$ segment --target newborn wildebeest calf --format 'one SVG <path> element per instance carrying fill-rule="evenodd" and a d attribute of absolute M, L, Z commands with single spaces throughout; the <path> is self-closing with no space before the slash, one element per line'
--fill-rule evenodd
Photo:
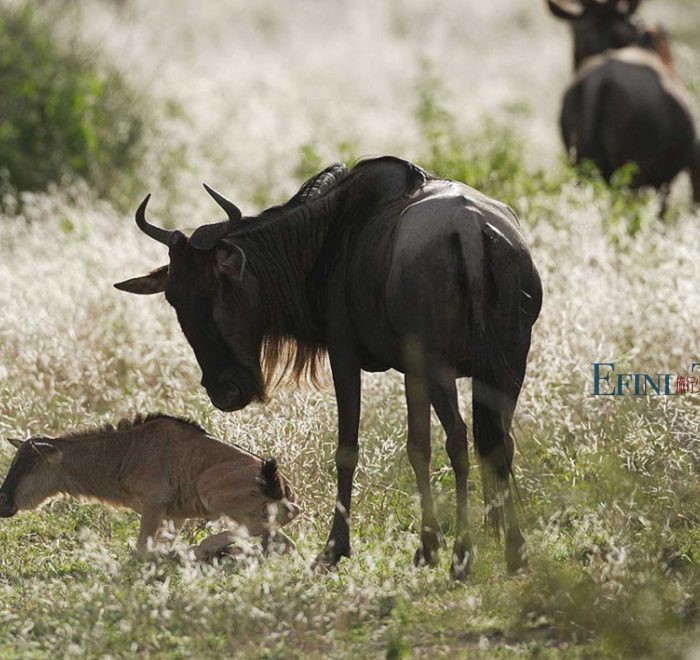
<path fill-rule="evenodd" d="M 261 536 L 265 551 L 274 534 L 284 543 L 293 543 L 275 529 L 293 519 L 299 512 L 292 489 L 287 480 L 279 474 L 275 460 L 265 460 L 243 449 L 214 439 L 194 422 L 158 414 L 120 422 L 116 429 L 112 427 L 56 438 L 37 436 L 23 442 L 10 440 L 18 449 L 0 491 L 0 517 L 12 517 L 19 510 L 32 510 L 52 496 L 62 494 L 95 499 L 109 504 L 131 508 L 141 514 L 141 525 L 136 547 L 140 551 L 146 548 L 149 537 L 155 541 L 164 522 L 169 520 L 178 531 L 188 518 L 216 519 L 225 516 L 246 527 L 251 536 Z M 198 559 L 207 558 L 222 551 L 236 539 L 232 532 L 224 532 L 205 539 L 194 551 Z"/>

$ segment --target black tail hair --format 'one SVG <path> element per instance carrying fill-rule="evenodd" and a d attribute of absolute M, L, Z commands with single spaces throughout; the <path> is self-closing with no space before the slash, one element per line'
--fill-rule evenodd
<path fill-rule="evenodd" d="M 261 488 L 263 494 L 267 497 L 274 500 L 281 500 L 285 498 L 285 491 L 278 469 L 276 459 L 272 458 L 263 460 L 261 468 L 259 481 Z"/>
<path fill-rule="evenodd" d="M 474 442 L 481 467 L 481 471 L 486 519 L 498 537 L 504 526 L 503 503 L 510 490 L 510 478 L 514 480 L 511 468 L 514 447 L 507 427 L 513 404 L 508 398 L 518 392 L 521 384 L 504 350 L 508 344 L 509 337 L 518 326 L 519 300 L 520 289 L 517 271 L 510 274 L 495 292 L 493 278 L 489 271 L 489 263 L 502 242 L 485 227 L 475 236 L 482 248 L 480 261 L 473 252 L 464 255 L 468 290 L 473 368 L 473 424 Z M 492 306 L 502 308 L 509 320 L 504 327 L 495 321 Z M 500 280 L 507 274 L 500 272 Z"/>
<path fill-rule="evenodd" d="M 693 153 L 691 160 L 690 171 L 693 193 L 693 200 L 694 204 L 700 205 L 700 141 L 696 141 L 694 146 Z"/>

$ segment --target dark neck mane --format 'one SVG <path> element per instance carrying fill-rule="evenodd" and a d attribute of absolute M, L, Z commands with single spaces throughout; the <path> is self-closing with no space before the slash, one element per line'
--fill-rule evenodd
<path fill-rule="evenodd" d="M 351 226 L 365 222 L 386 203 L 402 199 L 430 177 L 419 168 L 398 158 L 384 157 L 360 162 L 349 171 L 342 166 L 333 165 L 306 182 L 297 194 L 286 203 L 266 210 L 258 217 L 243 223 L 224 239 L 242 248 L 246 256 L 246 267 L 257 279 L 267 320 L 262 351 L 262 364 L 267 384 L 278 382 L 288 375 L 298 381 L 305 377 L 317 384 L 319 366 L 325 356 L 326 344 L 322 314 L 329 271 L 345 258 L 348 246 L 344 238 Z"/>
<path fill-rule="evenodd" d="M 336 213 L 339 196 L 335 188 L 320 197 L 289 207 L 282 206 L 267 210 L 257 219 L 236 231 L 226 238 L 243 249 L 246 256 L 246 267 L 256 278 L 267 322 L 263 340 L 262 363 L 266 384 L 276 384 L 289 374 L 297 381 L 305 378 L 318 385 L 319 366 L 325 355 L 325 342 L 310 279 L 331 223 Z"/>

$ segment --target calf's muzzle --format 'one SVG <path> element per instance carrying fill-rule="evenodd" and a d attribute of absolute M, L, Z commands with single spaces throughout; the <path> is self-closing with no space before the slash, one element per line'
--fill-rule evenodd
<path fill-rule="evenodd" d="M 0 493 L 0 517 L 4 518 L 13 517 L 17 512 L 19 508 L 15 505 L 10 503 L 9 499 L 5 493 Z"/>

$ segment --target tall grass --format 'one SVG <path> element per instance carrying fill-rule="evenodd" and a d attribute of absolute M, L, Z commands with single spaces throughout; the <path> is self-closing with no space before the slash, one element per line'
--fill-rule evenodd
<path fill-rule="evenodd" d="M 223 439 L 275 457 L 298 489 L 305 513 L 288 528 L 300 547 L 296 555 L 202 565 L 189 562 L 185 548 L 208 532 L 193 524 L 175 544 L 175 554 L 139 562 L 128 549 L 137 531 L 136 515 L 62 499 L 0 523 L 0 656 L 222 656 L 290 657 L 444 655 L 464 656 L 690 657 L 700 644 L 698 547 L 700 402 L 697 395 L 640 398 L 592 397 L 592 362 L 615 362 L 619 371 L 686 372 L 697 358 L 697 323 L 700 295 L 695 279 L 700 218 L 678 197 L 672 222 L 658 223 L 653 196 L 629 197 L 590 178 L 574 178 L 558 158 L 534 158 L 531 128 L 547 116 L 544 101 L 528 92 L 543 88 L 555 105 L 561 82 L 555 77 L 543 84 L 533 67 L 516 68 L 521 86 L 508 68 L 522 44 L 543 56 L 559 52 L 536 8 L 513 0 L 503 0 L 503 11 L 495 18 L 483 3 L 424 13 L 417 3 L 387 4 L 366 24 L 359 9 L 337 9 L 362 46 L 354 60 L 345 56 L 353 44 L 332 45 L 337 17 L 326 7 L 301 2 L 294 16 L 260 3 L 226 5 L 225 10 L 167 3 L 135 4 L 130 19 L 101 3 L 85 4 L 81 34 L 98 38 L 139 83 L 148 71 L 162 71 L 150 87 L 155 99 L 173 97 L 182 107 L 161 129 L 182 147 L 183 167 L 169 172 L 181 202 L 170 217 L 165 185 L 153 199 L 154 217 L 190 227 L 211 219 L 207 196 L 189 195 L 192 171 L 221 188 L 218 177 L 251 206 L 281 201 L 308 172 L 338 158 L 343 143 L 349 157 L 384 150 L 415 158 L 442 175 L 460 178 L 516 207 L 544 283 L 546 300 L 534 334 L 527 379 L 516 414 L 516 473 L 523 500 L 521 519 L 529 546 L 531 572 L 513 579 L 505 576 L 501 547 L 482 530 L 478 468 L 470 472 L 470 503 L 477 554 L 474 577 L 464 586 L 449 581 L 447 555 L 436 570 L 414 570 L 411 559 L 418 542 L 419 511 L 413 475 L 405 455 L 405 410 L 401 377 L 393 373 L 364 375 L 361 453 L 354 494 L 353 555 L 334 573 L 318 575 L 308 570 L 329 529 L 334 493 L 335 403 L 331 390 L 281 389 L 270 402 L 228 416 L 213 410 L 201 388 L 196 362 L 167 303 L 156 297 L 129 297 L 112 289 L 111 283 L 166 262 L 166 250 L 138 233 L 131 219 L 77 186 L 29 196 L 17 214 L 0 216 L 0 435 L 56 434 L 154 410 L 190 415 Z M 453 535 L 454 483 L 439 425 L 433 420 L 433 484 L 444 529 Z M 325 68 L 343 62 L 349 78 L 359 77 L 383 54 L 367 91 L 377 90 L 373 128 L 367 99 L 355 89 L 340 97 L 340 68 L 326 75 Z M 483 62 L 468 94 L 456 85 L 445 43 L 465 62 Z M 488 95 L 498 68 L 528 106 Z M 291 103 L 302 95 L 305 66 L 313 70 L 315 87 L 307 105 Z M 161 50 L 190 32 L 190 45 L 164 61 Z M 384 94 L 405 100 L 394 118 L 383 116 Z M 251 84 L 250 52 L 261 53 L 259 85 Z M 193 71 L 208 66 L 217 89 L 210 91 Z M 470 384 L 460 383 L 461 405 L 469 422 Z M 8 467 L 14 450 L 1 444 L 0 473 Z M 410 58 L 423 48 L 433 71 Z M 503 51 L 484 56 L 500 35 Z M 306 131 L 309 111 L 318 120 L 313 132 Z"/>

